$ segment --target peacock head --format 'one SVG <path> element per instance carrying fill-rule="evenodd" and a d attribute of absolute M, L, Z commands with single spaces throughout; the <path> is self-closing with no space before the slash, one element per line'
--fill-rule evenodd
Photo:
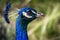
<path fill-rule="evenodd" d="M 22 21 L 25 21 L 30 22 L 38 17 L 43 17 L 45 15 L 43 13 L 39 12 L 34 9 L 28 9 L 24 11 L 23 11 L 21 15 Z"/>
<path fill-rule="evenodd" d="M 18 10 L 18 14 L 20 15 L 18 19 L 19 19 L 23 22 L 27 22 L 27 24 L 38 17 L 40 17 L 44 16 L 44 14 L 35 10 L 35 9 L 27 7 L 25 7 L 23 8 Z M 10 23 L 9 19 L 8 18 L 8 12 L 10 7 L 8 3 L 8 7 L 7 5 L 6 8 L 4 12 L 4 17 L 6 22 L 9 23 Z"/>

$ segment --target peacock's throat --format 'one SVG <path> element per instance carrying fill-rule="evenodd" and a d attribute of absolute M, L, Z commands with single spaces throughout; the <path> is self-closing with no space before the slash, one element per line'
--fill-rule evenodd
<path fill-rule="evenodd" d="M 21 21 L 21 17 L 19 15 L 16 21 L 16 40 L 28 40 L 27 29 L 27 25 L 29 25 L 24 22 L 26 21 Z"/>

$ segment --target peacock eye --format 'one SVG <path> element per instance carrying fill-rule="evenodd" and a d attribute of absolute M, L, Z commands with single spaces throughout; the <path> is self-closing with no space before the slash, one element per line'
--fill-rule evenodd
<path fill-rule="evenodd" d="M 32 16 L 32 12 L 29 10 L 28 12 L 27 10 L 27 15 Z"/>
<path fill-rule="evenodd" d="M 29 13 L 23 12 L 23 16 L 28 17 L 26 18 L 31 18 L 33 17 L 27 14 Z"/>
<path fill-rule="evenodd" d="M 32 13 L 31 12 L 27 12 L 27 15 L 32 16 Z"/>
<path fill-rule="evenodd" d="M 36 12 L 32 10 L 31 9 L 32 13 L 34 13 L 35 15 Z"/>

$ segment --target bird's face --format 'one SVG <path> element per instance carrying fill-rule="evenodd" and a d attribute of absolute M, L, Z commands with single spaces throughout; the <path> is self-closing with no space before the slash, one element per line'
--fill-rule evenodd
<path fill-rule="evenodd" d="M 44 14 L 33 10 L 27 10 L 26 12 L 22 12 L 22 16 L 21 16 L 23 20 L 29 21 L 30 22 L 38 17 L 44 16 Z"/>

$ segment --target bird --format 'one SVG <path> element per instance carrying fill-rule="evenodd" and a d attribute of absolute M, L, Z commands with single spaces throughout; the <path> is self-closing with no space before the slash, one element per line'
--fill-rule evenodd
<path fill-rule="evenodd" d="M 30 22 L 39 17 L 43 16 L 44 14 L 35 10 L 34 8 L 28 7 L 24 7 L 18 10 L 18 16 L 16 20 L 16 35 L 15 40 L 29 40 L 27 30 L 27 26 Z M 11 6 L 10 5 L 12 4 L 9 3 L 8 2 L 4 11 L 4 18 L 7 23 L 10 24 L 10 22 L 8 18 L 8 12 Z"/>

